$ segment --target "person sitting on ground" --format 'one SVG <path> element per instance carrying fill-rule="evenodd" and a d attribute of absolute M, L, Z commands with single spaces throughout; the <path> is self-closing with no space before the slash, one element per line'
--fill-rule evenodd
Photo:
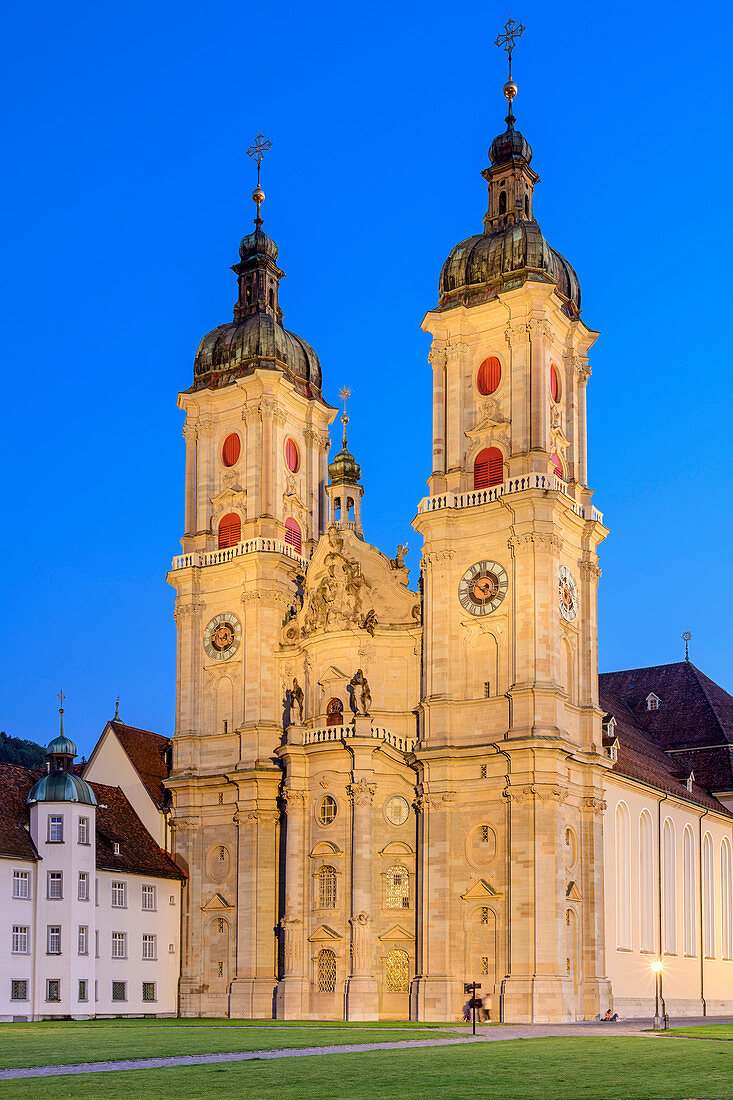
<path fill-rule="evenodd" d="M 602 1022 L 623 1022 L 622 1018 L 616 1013 L 611 1013 L 610 1007 L 602 1018 Z"/>

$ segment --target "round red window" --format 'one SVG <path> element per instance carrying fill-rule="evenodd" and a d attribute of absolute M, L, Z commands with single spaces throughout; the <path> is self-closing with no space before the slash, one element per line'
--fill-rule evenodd
<path fill-rule="evenodd" d="M 561 392 L 560 378 L 559 373 L 554 363 L 551 364 L 550 377 L 550 389 L 553 402 L 557 402 L 560 400 Z"/>
<path fill-rule="evenodd" d="M 477 379 L 477 385 L 479 392 L 483 395 L 489 395 L 496 391 L 501 381 L 501 365 L 497 357 L 489 357 L 482 362 L 479 368 Z"/>
<path fill-rule="evenodd" d="M 241 450 L 241 442 L 238 434 L 232 433 L 225 439 L 222 450 L 222 459 L 225 466 L 230 467 L 234 465 L 238 461 Z"/>
<path fill-rule="evenodd" d="M 297 472 L 300 464 L 298 448 L 294 441 L 289 437 L 286 442 L 285 451 L 286 463 L 289 470 L 293 473 Z"/>

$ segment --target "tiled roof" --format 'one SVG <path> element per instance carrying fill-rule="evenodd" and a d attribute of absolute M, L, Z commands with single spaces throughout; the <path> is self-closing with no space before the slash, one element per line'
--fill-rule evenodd
<path fill-rule="evenodd" d="M 91 783 L 99 804 L 97 812 L 97 843 L 96 862 L 99 869 L 183 879 L 185 874 L 172 859 L 160 848 L 137 816 L 121 789 L 97 783 Z M 113 846 L 114 841 L 120 842 L 120 855 L 115 855 Z"/>
<path fill-rule="evenodd" d="M 160 806 L 164 792 L 162 782 L 168 775 L 166 756 L 171 743 L 170 739 L 151 731 L 129 726 L 113 719 L 110 723 L 124 749 L 156 806 Z"/>
<path fill-rule="evenodd" d="M 99 803 L 96 813 L 96 865 L 101 869 L 175 879 L 185 879 L 185 874 L 172 859 L 158 845 L 137 816 L 121 789 L 103 784 L 90 783 Z M 3 812 L 0 816 L 0 855 L 37 861 L 39 857 L 25 826 L 30 818 L 26 801 L 30 789 L 44 772 L 6 764 L 0 764 L 0 800 Z M 113 841 L 120 841 L 120 855 L 114 855 Z"/>
<path fill-rule="evenodd" d="M 26 801 L 30 789 L 44 773 L 43 769 L 37 770 L 8 764 L 0 763 L 0 802 L 2 809 L 0 816 L 0 855 L 35 861 L 39 858 L 35 847 L 25 826 L 28 822 L 29 816 Z"/>

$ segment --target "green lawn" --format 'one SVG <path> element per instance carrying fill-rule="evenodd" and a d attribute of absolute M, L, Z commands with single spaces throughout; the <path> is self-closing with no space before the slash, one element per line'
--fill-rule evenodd
<path fill-rule="evenodd" d="M 701 1025 L 670 1029 L 668 1035 L 679 1036 L 688 1036 L 694 1038 L 715 1039 L 733 1041 L 733 1024 L 727 1023 L 721 1023 L 719 1024 Z"/>
<path fill-rule="evenodd" d="M 320 1098 L 358 1100 L 421 1100 L 439 1098 L 491 1100 L 640 1100 L 698 1098 L 702 1100 L 730 1096 L 733 1077 L 733 1048 L 726 1042 L 702 1042 L 682 1038 L 671 1041 L 654 1036 L 645 1038 L 627 1037 L 518 1040 L 465 1046 L 295 1058 L 178 1069 L 136 1071 L 0 1083 L 0 1100 L 36 1100 L 44 1092 L 60 1100 L 136 1100 L 150 1096 L 163 1100 L 272 1100 L 316 1100 Z"/>
<path fill-rule="evenodd" d="M 0 1069 L 19 1068 L 39 1065 L 103 1061 L 117 1059 L 280 1049 L 290 1047 L 359 1044 L 377 1041 L 397 1041 L 423 1038 L 431 1035 L 439 1025 L 401 1024 L 355 1025 L 233 1020 L 121 1020 L 74 1022 L 66 1021 L 0 1025 Z"/>

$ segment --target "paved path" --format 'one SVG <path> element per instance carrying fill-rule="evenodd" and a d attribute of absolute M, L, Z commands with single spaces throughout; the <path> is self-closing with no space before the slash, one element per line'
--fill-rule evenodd
<path fill-rule="evenodd" d="M 599 1037 L 625 1035 L 635 1035 L 653 1039 L 660 1035 L 649 1030 L 653 1020 L 630 1020 L 614 1024 L 588 1022 L 575 1024 L 479 1026 L 474 1039 L 469 1028 L 457 1026 L 441 1037 L 426 1039 L 378 1042 L 365 1044 L 290 1048 L 241 1052 L 132 1059 L 74 1064 L 41 1066 L 0 1070 L 0 1080 L 21 1079 L 118 1071 L 192 1066 L 209 1064 L 310 1056 L 449 1046 L 512 1040 L 554 1037 Z M 729 1022 L 729 1018 L 708 1018 L 675 1019 L 676 1026 Z"/>

